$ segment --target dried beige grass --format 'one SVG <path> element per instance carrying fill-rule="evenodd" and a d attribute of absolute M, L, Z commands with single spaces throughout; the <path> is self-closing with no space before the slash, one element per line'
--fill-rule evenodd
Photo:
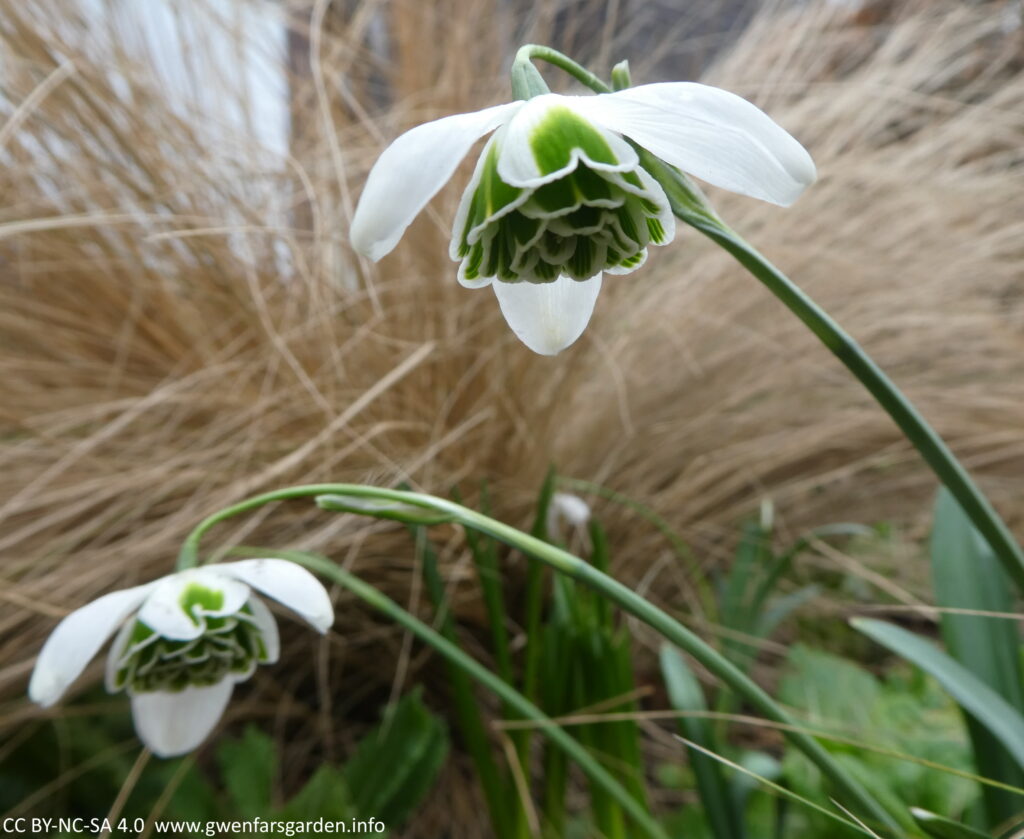
<path fill-rule="evenodd" d="M 173 109 L 147 61 L 124 46 L 123 33 L 94 30 L 61 5 L 0 2 L 5 167 L 0 172 L 0 688 L 4 726 L 37 716 L 19 697 L 39 646 L 58 615 L 100 594 L 168 571 L 183 536 L 201 516 L 252 492 L 312 481 L 406 482 L 444 495 L 456 484 L 470 500 L 487 480 L 498 515 L 521 525 L 549 462 L 568 475 L 600 482 L 655 508 L 712 560 L 763 496 L 772 497 L 788 531 L 837 519 L 924 524 L 934 481 L 889 421 L 831 357 L 733 262 L 689 232 L 630 278 L 609 278 L 594 322 L 579 344 L 555 360 L 531 356 L 507 331 L 490 294 L 459 289 L 446 254 L 447 224 L 458 189 L 449 189 L 381 267 L 364 264 L 346 248 L 345 230 L 362 179 L 383 142 L 417 121 L 499 100 L 508 46 L 523 33 L 492 0 L 428 4 L 362 2 L 346 17 L 324 4 L 290 4 L 293 142 L 287 167 L 276 167 L 239 125 L 211 146 L 195 114 Z M 896 378 L 966 461 L 1019 531 L 1024 490 L 1024 306 L 1021 301 L 1024 107 L 1021 30 L 1008 26 L 1011 4 L 934 2 L 902 7 L 872 26 L 825 7 L 763 13 L 706 78 L 756 100 L 812 150 L 822 178 L 790 211 L 714 193 L 723 215 L 825 305 Z M 334 753 L 351 737 L 345 714 L 391 691 L 403 639 L 356 606 L 343 607 L 335 632 L 319 649 L 257 678 L 234 714 L 264 716 L 289 737 L 291 762 Z M 411 544 L 400 530 L 289 504 L 219 529 L 210 545 L 242 542 L 328 551 L 405 603 L 413 568 Z M 651 529 L 614 505 L 604 503 L 619 573 L 666 602 L 683 601 L 688 582 Z M 417 827 L 426 836 L 451 812 L 475 812 L 449 787 Z M 559 23 L 557 3 L 539 4 L 527 25 L 538 39 Z M 370 48 L 382 20 L 389 26 L 396 63 L 385 67 Z M 451 536 L 443 553 L 453 582 L 466 577 L 463 545 Z M 210 4 L 208 25 L 234 31 L 224 4 Z M 635 46 L 653 61 L 666 52 L 667 41 Z M 405 680 L 417 679 L 427 655 L 415 650 Z M 464 616 L 471 625 L 477 610 L 469 589 Z M 205 72 L 233 75 L 210 56 Z M 374 105 L 387 82 L 392 106 Z M 295 274 L 282 282 L 282 258 Z"/>

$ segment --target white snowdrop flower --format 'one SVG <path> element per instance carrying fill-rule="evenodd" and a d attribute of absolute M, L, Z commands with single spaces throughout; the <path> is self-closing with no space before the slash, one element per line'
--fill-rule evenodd
<path fill-rule="evenodd" d="M 279 653 L 277 622 L 253 588 L 287 606 L 323 634 L 334 621 L 333 608 L 325 588 L 310 572 L 291 562 L 279 559 L 254 559 L 187 569 L 141 586 L 109 593 L 67 615 L 57 626 L 40 651 L 29 685 L 29 698 L 45 707 L 55 704 L 110 637 L 120 628 L 108 655 L 106 673 L 107 692 L 128 691 L 134 723 L 140 739 L 158 756 L 169 757 L 192 751 L 208 736 L 222 715 L 236 683 L 249 679 L 258 664 L 276 663 Z"/>
<path fill-rule="evenodd" d="M 585 532 L 591 516 L 591 510 L 588 504 L 580 497 L 574 494 L 555 492 L 548 507 L 546 521 L 548 534 L 563 542 L 565 529 Z"/>
<path fill-rule="evenodd" d="M 478 138 L 494 131 L 482 152 L 455 217 L 450 253 L 459 262 L 458 279 L 465 287 L 493 287 L 505 318 L 518 337 L 533 351 L 552 356 L 573 343 L 588 324 L 605 274 L 629 274 L 645 262 L 649 244 L 666 245 L 675 235 L 675 220 L 661 185 L 641 166 L 633 142 L 664 161 L 713 185 L 781 205 L 790 205 L 817 176 L 808 151 L 756 106 L 725 90 L 695 83 L 658 83 L 600 95 L 572 96 L 549 94 L 424 123 L 399 136 L 381 155 L 370 173 L 351 226 L 353 248 L 377 261 L 392 250 L 416 215 L 442 187 Z"/>

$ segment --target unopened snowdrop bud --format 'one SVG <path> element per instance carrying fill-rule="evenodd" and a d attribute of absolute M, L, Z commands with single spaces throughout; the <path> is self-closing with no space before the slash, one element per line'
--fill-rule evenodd
<path fill-rule="evenodd" d="M 565 541 L 567 534 L 574 530 L 585 533 L 591 516 L 591 510 L 588 504 L 580 497 L 572 494 L 555 492 L 548 507 L 546 523 L 549 536 L 559 541 Z"/>
<path fill-rule="evenodd" d="M 552 356 L 573 343 L 588 325 L 605 274 L 629 274 L 645 262 L 648 246 L 668 244 L 675 236 L 675 220 L 662 187 L 640 163 L 634 144 L 668 164 L 723 188 L 782 205 L 791 204 L 816 177 L 814 163 L 801 145 L 754 105 L 724 90 L 695 83 L 661 83 L 587 96 L 547 94 L 423 124 L 398 137 L 383 153 L 371 171 L 352 222 L 351 239 L 356 250 L 377 261 L 393 249 L 410 223 L 447 181 L 477 139 L 494 132 L 484 148 L 456 214 L 449 255 L 460 263 L 457 279 L 468 288 L 491 286 L 512 330 L 532 351 Z M 625 67 L 618 71 L 621 83 L 629 83 Z"/>
<path fill-rule="evenodd" d="M 56 626 L 38 657 L 29 685 L 29 698 L 45 707 L 55 704 L 109 638 L 119 630 L 107 657 L 106 684 L 108 692 L 128 691 L 139 738 L 159 757 L 181 755 L 197 747 L 210 733 L 222 715 L 236 683 L 250 678 L 257 665 L 277 662 L 279 651 L 277 622 L 253 588 L 289 607 L 322 634 L 334 623 L 333 609 L 327 591 L 313 575 L 294 563 L 279 559 L 254 559 L 184 570 L 139 587 L 109 593 L 69 614 Z"/>

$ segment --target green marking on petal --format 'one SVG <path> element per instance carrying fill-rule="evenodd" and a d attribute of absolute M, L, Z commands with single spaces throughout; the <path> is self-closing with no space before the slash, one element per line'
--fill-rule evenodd
<path fill-rule="evenodd" d="M 593 169 L 583 163 L 556 180 L 535 188 L 519 189 L 503 183 L 497 173 L 497 144 L 491 145 L 479 170 L 480 178 L 472 199 L 458 252 L 462 261 L 461 276 L 468 281 L 490 278 L 500 282 L 550 282 L 563 275 L 578 280 L 586 280 L 605 270 L 627 273 L 644 262 L 648 243 L 663 244 L 668 237 L 662 220 L 667 209 L 661 188 L 641 170 L 614 172 Z M 593 127 L 564 108 L 571 118 L 563 124 L 561 115 L 554 122 L 571 136 L 571 130 L 590 131 Z"/>
<path fill-rule="evenodd" d="M 570 164 L 574 150 L 580 150 L 591 162 L 612 165 L 620 164 L 598 128 L 563 105 L 555 105 L 550 107 L 534 127 L 530 135 L 529 144 L 540 173 L 545 175 L 561 170 Z"/>
<path fill-rule="evenodd" d="M 190 686 L 207 686 L 215 684 L 230 673 L 240 678 L 253 671 L 257 663 L 268 660 L 268 647 L 247 603 L 236 615 L 208 617 L 206 629 L 199 638 L 188 640 L 167 639 L 154 634 L 149 627 L 137 621 L 130 632 L 123 656 L 114 674 L 113 685 L 116 690 L 129 687 L 136 693 L 163 690 L 177 691 Z M 193 592 L 189 604 L 212 604 L 216 600 Z"/>
<path fill-rule="evenodd" d="M 650 241 L 660 245 L 665 239 L 665 230 L 659 219 L 655 218 L 648 218 L 646 221 L 650 237 Z"/>
<path fill-rule="evenodd" d="M 179 599 L 179 603 L 183 610 L 196 625 L 200 625 L 201 621 L 196 613 L 196 609 L 208 612 L 223 609 L 224 597 L 223 592 L 205 587 L 192 581 L 184 589 Z"/>

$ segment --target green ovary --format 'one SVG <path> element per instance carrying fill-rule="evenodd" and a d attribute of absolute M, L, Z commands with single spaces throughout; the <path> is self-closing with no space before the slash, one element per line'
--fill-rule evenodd
<path fill-rule="evenodd" d="M 503 282 L 552 282 L 562 275 L 581 281 L 611 269 L 630 269 L 641 263 L 648 243 L 661 244 L 666 238 L 660 218 L 659 197 L 646 188 L 636 172 L 608 173 L 591 169 L 581 163 L 565 177 L 531 190 L 515 189 L 500 181 L 497 174 L 497 146 L 491 146 L 463 228 L 459 233 L 464 276 L 468 281 L 489 276 Z"/>
<path fill-rule="evenodd" d="M 256 664 L 267 659 L 267 649 L 259 630 L 253 622 L 250 608 L 245 605 L 238 615 L 205 618 L 206 630 L 199 638 L 187 641 L 167 639 L 157 635 L 143 623 L 137 621 L 122 651 L 114 683 L 117 689 L 129 688 L 136 693 L 159 691 L 178 691 L 190 687 L 212 686 L 231 674 L 246 676 Z"/>

